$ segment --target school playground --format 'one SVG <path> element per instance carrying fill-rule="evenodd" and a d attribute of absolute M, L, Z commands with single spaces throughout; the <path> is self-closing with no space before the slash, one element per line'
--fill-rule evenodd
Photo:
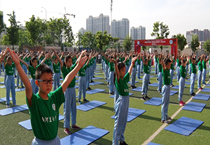
<path fill-rule="evenodd" d="M 172 92 L 170 99 L 169 110 L 168 115 L 172 117 L 173 119 L 170 124 L 165 124 L 161 123 L 161 94 L 158 93 L 156 84 L 157 82 L 153 67 L 150 82 L 153 83 L 149 86 L 148 95 L 153 100 L 146 102 L 140 99 L 141 93 L 138 88 L 137 91 L 129 90 L 131 94 L 129 106 L 130 108 L 129 118 L 130 120 L 127 124 L 125 132 L 125 141 L 130 145 L 152 144 L 173 145 L 206 145 L 210 144 L 210 99 L 209 101 L 210 93 L 210 86 L 209 80 L 206 80 L 207 85 L 203 86 L 205 90 L 199 91 L 197 89 L 197 80 L 195 86 L 195 93 L 198 93 L 195 98 L 190 96 L 190 89 L 189 78 L 186 82 L 186 87 L 184 91 L 183 101 L 188 102 L 184 107 L 180 107 L 178 103 L 178 87 L 171 88 Z M 76 145 L 78 140 L 81 142 L 77 144 L 83 145 L 89 142 L 92 145 L 111 145 L 114 125 L 114 119 L 110 118 L 115 114 L 113 113 L 114 99 L 108 93 L 107 83 L 104 78 L 104 75 L 101 69 L 101 64 L 97 65 L 97 69 L 96 67 L 94 82 L 100 82 L 91 85 L 91 89 L 102 89 L 97 93 L 93 91 L 88 93 L 86 97 L 89 101 L 94 101 L 86 105 L 81 106 L 77 103 L 78 110 L 77 111 L 77 125 L 81 127 L 80 131 L 70 129 L 72 133 L 71 137 L 66 135 L 63 130 L 63 120 L 59 121 L 58 135 L 60 139 L 64 138 L 67 143 Z M 2 114 L 1 110 L 6 108 L 5 103 L 2 98 L 6 97 L 6 91 L 2 84 L 0 88 L 0 145 L 29 145 L 34 137 L 32 130 L 30 128 L 30 116 L 27 107 L 22 106 L 23 111 L 15 113 L 11 112 L 8 115 Z M 16 98 L 17 104 L 21 106 L 26 104 L 25 91 L 16 91 Z M 136 87 L 142 87 L 142 80 L 136 79 Z M 175 86 L 178 86 L 178 82 L 175 78 L 173 81 Z M 60 115 L 63 115 L 63 104 L 60 109 Z M 3 74 L 0 77 L 0 82 L 3 82 Z M 25 128 L 19 124 L 25 123 Z M 91 126 L 94 126 L 92 132 L 91 131 Z M 209 79 L 208 74 L 206 79 Z"/>

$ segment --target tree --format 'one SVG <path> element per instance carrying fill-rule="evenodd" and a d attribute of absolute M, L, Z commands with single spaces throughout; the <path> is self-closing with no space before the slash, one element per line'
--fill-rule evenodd
<path fill-rule="evenodd" d="M 157 22 L 155 22 L 153 26 L 153 33 L 152 31 L 151 36 L 154 36 L 156 40 L 157 39 L 161 39 L 168 38 L 168 36 L 170 33 L 168 26 L 163 24 L 163 22 L 160 23 L 159 21 Z M 162 52 L 163 47 L 164 46 L 160 46 Z"/>
<path fill-rule="evenodd" d="M 181 52 L 182 51 L 187 43 L 187 41 L 184 35 L 178 34 L 171 37 L 179 39 L 178 40 L 178 48 Z"/>
<path fill-rule="evenodd" d="M 210 53 L 210 39 L 208 40 L 206 40 L 203 45 L 204 49 L 209 53 Z"/>
<path fill-rule="evenodd" d="M 33 14 L 32 17 L 31 16 L 30 21 L 26 22 L 26 26 L 27 30 L 29 33 L 29 38 L 31 42 L 29 42 L 33 45 L 41 45 L 43 43 L 45 31 L 47 27 L 46 26 L 44 20 L 37 18 L 37 20 Z"/>
<path fill-rule="evenodd" d="M 11 44 L 13 49 L 14 49 L 14 45 L 17 45 L 19 40 L 19 32 L 18 34 L 19 29 L 18 22 L 17 23 L 15 13 L 13 10 L 12 14 L 7 14 L 10 18 L 8 19 L 10 23 L 10 27 L 6 27 L 6 32 L 7 32 L 6 36 L 7 35 L 9 39 L 9 43 Z"/>
<path fill-rule="evenodd" d="M 123 46 L 126 51 L 130 51 L 132 47 L 132 39 L 133 38 L 129 37 L 129 35 L 127 35 L 124 40 L 123 42 Z"/>
<path fill-rule="evenodd" d="M 4 27 L 3 17 L 3 13 L 4 12 L 0 11 L 0 35 L 1 33 L 2 32 Z"/>
<path fill-rule="evenodd" d="M 26 30 L 22 29 L 19 29 L 19 42 L 18 43 L 19 47 L 19 51 L 21 52 L 24 45 L 28 46 L 32 45 L 30 40 L 29 37 L 30 33 Z"/>
<path fill-rule="evenodd" d="M 192 35 L 191 46 L 192 51 L 195 52 L 197 48 L 198 46 L 199 48 L 200 43 L 199 42 L 198 35 Z"/>
<path fill-rule="evenodd" d="M 2 44 L 5 45 L 9 45 L 10 44 L 8 35 L 4 35 L 2 38 Z"/>
<path fill-rule="evenodd" d="M 100 31 L 99 30 L 96 34 L 95 39 L 96 45 L 100 50 L 104 50 L 105 51 L 107 49 L 110 42 L 111 40 L 112 42 L 112 38 L 110 34 L 108 36 L 107 31 L 103 31 L 105 32 L 103 33 Z"/>

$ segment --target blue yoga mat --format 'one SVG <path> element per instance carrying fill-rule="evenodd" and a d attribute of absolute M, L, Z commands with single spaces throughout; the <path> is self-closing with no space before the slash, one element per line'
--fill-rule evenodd
<path fill-rule="evenodd" d="M 89 85 L 96 85 L 103 84 L 103 82 L 92 82 L 94 83 L 89 83 Z"/>
<path fill-rule="evenodd" d="M 0 98 L 0 102 L 5 102 L 6 101 L 6 97 L 2 98 Z M 12 100 L 12 98 L 9 99 Z"/>
<path fill-rule="evenodd" d="M 18 106 L 10 108 L 8 108 L 0 110 L 0 115 L 4 116 L 7 115 L 22 111 L 27 110 L 28 110 L 28 108 L 26 104 L 24 105 Z"/>
<path fill-rule="evenodd" d="M 75 89 L 78 89 L 79 87 L 80 86 L 75 86 Z"/>
<path fill-rule="evenodd" d="M 26 129 L 28 130 L 32 130 L 31 121 L 30 119 L 17 123 Z M 63 115 L 59 115 L 59 121 L 64 119 L 64 116 Z"/>
<path fill-rule="evenodd" d="M 202 121 L 193 119 L 185 117 L 182 117 L 170 125 L 165 128 L 165 130 L 166 130 L 176 133 L 187 136 L 191 134 L 194 131 L 201 125 L 205 122 Z"/>
<path fill-rule="evenodd" d="M 116 95 L 112 95 L 111 97 L 110 95 L 110 98 L 114 98 L 115 96 Z M 129 93 L 129 96 L 133 95 L 133 93 Z"/>
<path fill-rule="evenodd" d="M 206 86 L 210 87 L 210 84 L 206 84 Z"/>
<path fill-rule="evenodd" d="M 186 110 L 198 112 L 202 112 L 203 108 L 207 105 L 206 104 L 194 102 L 188 102 L 190 103 L 186 104 L 185 105 L 183 108 L 183 110 Z"/>
<path fill-rule="evenodd" d="M 185 82 L 185 84 L 190 85 L 190 82 Z"/>
<path fill-rule="evenodd" d="M 0 85 L 4 85 L 4 82 L 0 82 Z"/>
<path fill-rule="evenodd" d="M 106 102 L 97 101 L 93 100 L 93 101 L 82 104 L 77 106 L 77 109 L 80 110 L 84 111 L 88 111 L 95 108 L 100 106 L 106 104 Z"/>
<path fill-rule="evenodd" d="M 205 101 L 209 100 L 210 96 L 210 95 L 204 94 L 198 94 L 192 98 L 194 99 L 201 100 L 205 100 Z"/>
<path fill-rule="evenodd" d="M 133 120 L 147 111 L 144 110 L 132 108 L 129 108 L 128 113 L 127 122 L 129 122 Z M 115 116 L 110 117 L 113 119 L 115 119 Z"/>
<path fill-rule="evenodd" d="M 146 145 L 161 145 L 156 143 L 151 142 Z"/>
<path fill-rule="evenodd" d="M 141 92 L 142 91 L 142 87 L 138 87 L 131 90 L 133 91 L 137 91 Z"/>
<path fill-rule="evenodd" d="M 25 91 L 25 88 L 19 88 L 15 89 L 16 92 L 23 91 Z"/>
<path fill-rule="evenodd" d="M 60 140 L 61 141 L 61 145 L 88 145 L 97 140 L 105 135 L 109 133 L 109 131 L 107 130 L 101 129 L 93 126 L 89 126 L 85 128 L 76 132 L 71 135 L 69 135 L 65 137 Z"/>
<path fill-rule="evenodd" d="M 203 87 L 202 92 L 210 92 L 210 88 L 204 88 Z"/>
<path fill-rule="evenodd" d="M 178 93 L 178 91 L 172 90 L 170 90 L 170 96 L 174 95 L 174 94 Z M 159 93 L 162 94 L 162 93 L 163 92 Z"/>
<path fill-rule="evenodd" d="M 158 83 L 151 83 L 153 84 L 149 84 L 149 86 L 157 87 L 158 85 Z"/>
<path fill-rule="evenodd" d="M 86 91 L 87 94 L 93 94 L 101 92 L 104 92 L 106 90 L 102 89 L 92 89 L 94 90 Z"/>
<path fill-rule="evenodd" d="M 138 83 L 140 81 L 135 81 L 135 83 Z M 131 84 L 131 81 L 129 81 L 128 84 Z"/>
<path fill-rule="evenodd" d="M 162 104 L 162 98 L 154 97 L 149 100 L 143 103 L 149 105 L 153 105 L 158 106 Z"/>
<path fill-rule="evenodd" d="M 6 88 L 6 86 L 0 86 L 0 88 Z"/>
<path fill-rule="evenodd" d="M 96 77 L 91 79 L 95 80 L 98 79 L 104 79 L 101 77 Z"/>
<path fill-rule="evenodd" d="M 175 85 L 177 86 L 171 87 L 174 89 L 179 89 L 179 85 Z M 186 86 L 183 87 L 186 88 Z"/>

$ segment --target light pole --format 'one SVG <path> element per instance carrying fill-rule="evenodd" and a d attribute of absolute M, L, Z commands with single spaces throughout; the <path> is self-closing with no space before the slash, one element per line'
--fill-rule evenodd
<path fill-rule="evenodd" d="M 42 7 L 45 11 L 45 18 L 47 22 L 47 12 L 46 8 Z"/>

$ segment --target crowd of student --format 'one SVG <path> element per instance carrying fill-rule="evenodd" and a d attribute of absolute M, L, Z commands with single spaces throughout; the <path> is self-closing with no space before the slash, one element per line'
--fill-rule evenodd
<path fill-rule="evenodd" d="M 94 71 L 96 68 L 96 58 L 98 54 L 102 55 L 102 68 L 105 78 L 108 83 L 110 95 L 115 95 L 114 103 L 115 115 L 115 120 L 113 138 L 113 145 L 125 145 L 127 144 L 124 139 L 124 133 L 126 126 L 129 104 L 129 88 L 127 84 L 131 78 L 131 88 L 136 88 L 135 84 L 136 80 L 136 73 L 139 80 L 142 76 L 142 95 L 141 99 L 145 101 L 149 99 L 148 94 L 148 88 L 150 80 L 152 61 L 154 61 L 155 69 L 155 74 L 157 74 L 158 86 L 157 91 L 162 93 L 161 122 L 166 123 L 170 122 L 171 119 L 168 115 L 168 109 L 170 94 L 170 88 L 173 87 L 173 78 L 176 64 L 177 80 L 179 83 L 179 92 L 178 97 L 179 105 L 183 106 L 186 104 L 182 100 L 185 83 L 188 75 L 190 78 L 190 95 L 194 96 L 194 86 L 196 78 L 196 73 L 198 72 L 197 79 L 198 89 L 202 89 L 201 82 L 205 85 L 206 71 L 206 64 L 208 60 L 208 56 L 202 55 L 197 59 L 194 54 L 190 56 L 180 55 L 176 58 L 172 55 L 142 53 L 138 54 L 132 53 L 126 54 L 128 53 L 98 52 L 88 52 L 84 51 L 76 53 L 68 53 L 61 52 L 57 54 L 55 50 L 47 52 L 42 51 L 37 53 L 32 52 L 28 53 L 15 53 L 8 48 L 3 52 L 1 53 L 0 64 L 2 61 L 2 71 L 5 71 L 4 81 L 6 88 L 6 107 L 10 107 L 10 92 L 11 90 L 13 106 L 16 106 L 15 89 L 15 83 L 14 76 L 17 76 L 17 87 L 23 88 L 25 85 L 26 98 L 30 113 L 32 126 L 35 137 L 31 144 L 59 144 L 60 142 L 57 136 L 59 108 L 62 103 L 64 103 L 64 132 L 67 134 L 71 134 L 70 129 L 70 117 L 71 119 L 71 129 L 81 129 L 76 124 L 76 104 L 75 77 L 78 72 L 79 87 L 78 92 L 78 103 L 82 104 L 81 99 L 83 95 L 83 102 L 89 102 L 86 98 L 86 90 L 91 90 L 88 83 L 92 82 L 94 75 Z M 31 78 L 30 83 L 27 74 L 30 74 Z M 64 81 L 60 84 L 61 75 Z M 52 87 L 54 91 L 51 93 Z M 196 66 L 198 66 L 198 71 Z"/>

